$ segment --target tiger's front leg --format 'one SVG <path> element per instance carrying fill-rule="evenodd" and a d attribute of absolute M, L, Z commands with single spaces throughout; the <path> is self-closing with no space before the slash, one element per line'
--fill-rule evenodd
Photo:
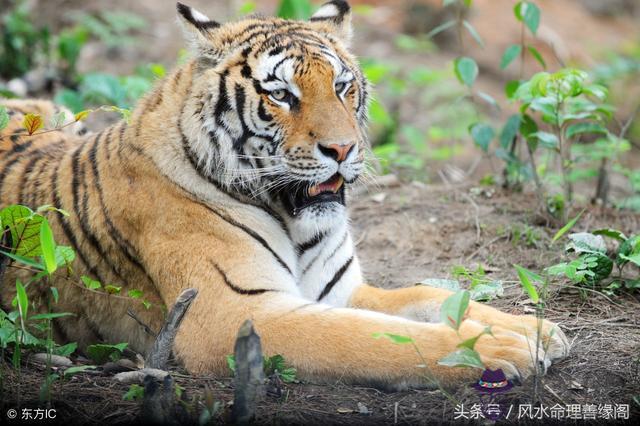
<path fill-rule="evenodd" d="M 440 322 L 440 307 L 443 301 L 453 293 L 448 290 L 423 285 L 397 289 L 383 289 L 365 285 L 361 285 L 355 289 L 350 300 L 350 306 L 394 315 L 418 321 L 433 322 Z M 538 327 L 538 319 L 531 315 L 515 315 L 503 312 L 485 304 L 471 301 L 465 318 L 487 325 L 491 325 L 493 329 L 507 330 L 518 333 L 534 340 L 536 339 Z M 570 344 L 567 338 L 557 324 L 547 320 L 542 320 L 542 332 L 543 346 L 550 362 L 567 356 L 570 348 Z"/>

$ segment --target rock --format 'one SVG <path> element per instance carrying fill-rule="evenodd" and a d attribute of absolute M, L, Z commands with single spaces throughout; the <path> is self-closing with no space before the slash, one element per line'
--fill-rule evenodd
<path fill-rule="evenodd" d="M 57 355 L 51 355 L 51 365 L 57 367 L 68 367 L 73 365 L 72 361 L 69 358 Z M 31 358 L 32 361 L 44 364 L 46 364 L 48 355 L 47 353 L 36 353 Z"/>
<path fill-rule="evenodd" d="M 128 384 L 143 384 L 145 376 L 150 376 L 159 381 L 163 381 L 169 373 L 166 371 L 156 369 L 146 368 L 141 370 L 126 372 L 122 372 L 115 375 L 114 379 L 121 383 Z"/>
<path fill-rule="evenodd" d="M 15 78 L 7 82 L 7 89 L 19 97 L 26 97 L 28 90 L 27 83 L 23 79 L 19 78 Z"/>
<path fill-rule="evenodd" d="M 360 414 L 367 415 L 371 414 L 371 412 L 365 404 L 361 402 L 358 402 L 357 405 L 358 411 Z"/>

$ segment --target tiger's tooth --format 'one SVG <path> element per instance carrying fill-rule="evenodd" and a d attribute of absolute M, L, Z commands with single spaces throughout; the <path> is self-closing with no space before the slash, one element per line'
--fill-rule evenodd
<path fill-rule="evenodd" d="M 342 186 L 344 182 L 344 178 L 341 176 L 339 176 L 334 187 L 333 192 L 336 193 L 337 193 Z"/>
<path fill-rule="evenodd" d="M 311 187 L 310 187 L 308 191 L 308 195 L 311 197 L 316 196 L 319 192 L 319 185 L 315 185 Z"/>

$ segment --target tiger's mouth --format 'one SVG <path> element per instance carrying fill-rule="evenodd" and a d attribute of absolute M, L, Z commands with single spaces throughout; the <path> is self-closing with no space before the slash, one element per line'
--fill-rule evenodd
<path fill-rule="evenodd" d="M 314 205 L 336 202 L 344 205 L 344 177 L 338 173 L 325 181 L 311 186 L 307 185 L 302 185 L 285 191 L 284 198 L 285 205 L 293 216 L 297 215 L 303 210 Z"/>

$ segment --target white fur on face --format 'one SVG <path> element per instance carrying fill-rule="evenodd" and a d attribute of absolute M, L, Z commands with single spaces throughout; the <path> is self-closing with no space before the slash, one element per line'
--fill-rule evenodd
<path fill-rule="evenodd" d="M 273 72 L 277 80 L 262 83 L 262 89 L 269 91 L 283 89 L 287 90 L 300 100 L 302 94 L 299 88 L 294 82 L 295 66 L 296 58 L 285 59 L 288 54 L 282 53 L 277 55 L 271 56 L 266 53 L 260 58 L 256 72 L 256 75 L 259 80 L 265 80 Z"/>

